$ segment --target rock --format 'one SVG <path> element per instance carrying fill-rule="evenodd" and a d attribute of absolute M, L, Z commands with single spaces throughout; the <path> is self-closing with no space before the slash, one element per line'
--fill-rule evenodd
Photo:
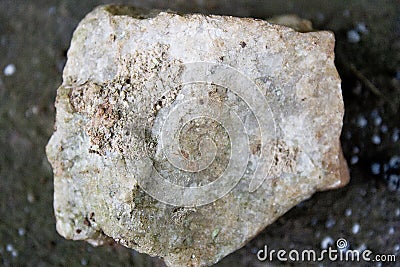
<path fill-rule="evenodd" d="M 224 16 L 180 15 L 156 11 L 145 11 L 123 6 L 103 6 L 97 8 L 83 19 L 74 33 L 63 75 L 63 83 L 57 90 L 55 131 L 46 149 L 54 171 L 54 206 L 58 231 L 64 238 L 87 241 L 97 245 L 110 238 L 140 252 L 163 257 L 168 266 L 209 266 L 237 249 L 291 208 L 318 191 L 339 187 L 347 183 L 349 177 L 339 140 L 344 112 L 339 77 L 334 65 L 334 38 L 331 32 L 300 33 L 288 28 L 259 20 Z"/>
<path fill-rule="evenodd" d="M 293 28 L 297 31 L 302 32 L 308 32 L 313 31 L 313 29 L 311 21 L 303 19 L 294 14 L 290 14 L 288 15 L 284 15 L 272 17 L 273 18 L 268 19 L 268 22 Z"/>

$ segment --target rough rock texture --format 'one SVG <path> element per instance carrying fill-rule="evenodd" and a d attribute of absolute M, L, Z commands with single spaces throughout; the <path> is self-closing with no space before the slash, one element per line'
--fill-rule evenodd
<path fill-rule="evenodd" d="M 344 185 L 348 180 L 347 166 L 342 156 L 339 138 L 342 125 L 343 107 L 339 78 L 334 65 L 334 36 L 328 32 L 299 33 L 289 28 L 259 20 L 217 16 L 181 15 L 162 12 L 147 12 L 128 7 L 108 6 L 95 9 L 80 24 L 74 34 L 63 76 L 63 83 L 58 90 L 56 104 L 56 130 L 47 147 L 47 155 L 54 169 L 55 183 L 54 207 L 57 221 L 57 231 L 66 238 L 100 244 L 108 238 L 147 254 L 162 256 L 169 266 L 210 265 L 242 246 L 266 226 L 314 192 Z"/>

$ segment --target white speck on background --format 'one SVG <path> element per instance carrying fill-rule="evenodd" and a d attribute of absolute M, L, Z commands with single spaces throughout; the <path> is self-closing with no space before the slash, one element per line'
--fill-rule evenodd
<path fill-rule="evenodd" d="M 359 160 L 359 157 L 355 155 L 356 156 L 352 156 L 351 161 L 351 165 L 357 164 Z"/>
<path fill-rule="evenodd" d="M 392 157 L 391 158 L 389 162 L 390 169 L 391 168 L 400 168 L 400 157 L 396 155 Z"/>
<path fill-rule="evenodd" d="M 392 141 L 395 142 L 397 142 L 399 139 L 400 132 L 399 129 L 395 128 L 393 131 L 392 137 Z"/>
<path fill-rule="evenodd" d="M 371 170 L 374 175 L 378 175 L 380 172 L 380 164 L 378 163 L 373 163 L 371 166 Z"/>
<path fill-rule="evenodd" d="M 357 120 L 357 124 L 359 127 L 364 128 L 366 125 L 367 127 L 368 122 L 365 117 L 361 116 L 359 116 Z"/>
<path fill-rule="evenodd" d="M 388 187 L 390 191 L 394 191 L 398 190 L 398 186 L 400 179 L 400 175 L 391 174 L 391 176 L 390 174 L 387 180 L 388 180 Z"/>
<path fill-rule="evenodd" d="M 368 34 L 369 31 L 364 22 L 361 22 L 356 25 L 356 30 L 361 33 L 364 34 Z"/>
<path fill-rule="evenodd" d="M 4 68 L 3 72 L 5 76 L 11 76 L 16 72 L 16 68 L 14 64 L 10 64 L 8 65 Z"/>
<path fill-rule="evenodd" d="M 54 15 L 56 12 L 56 7 L 55 6 L 51 6 L 48 10 L 48 15 L 51 16 L 49 15 Z"/>
<path fill-rule="evenodd" d="M 349 43 L 358 43 L 361 39 L 361 38 L 358 32 L 354 30 L 351 30 L 347 32 L 347 39 Z"/>
<path fill-rule="evenodd" d="M 6 247 L 6 251 L 12 253 L 10 254 L 14 257 L 17 257 L 18 255 L 18 253 L 15 249 L 12 244 L 7 244 Z"/>
<path fill-rule="evenodd" d="M 4 46 L 6 45 L 7 41 L 7 37 L 3 35 L 4 36 L 1 36 L 0 40 L 0 44 Z"/>
<path fill-rule="evenodd" d="M 39 113 L 39 109 L 38 106 L 34 105 L 31 109 L 33 114 L 36 115 Z"/>
<path fill-rule="evenodd" d="M 11 244 L 7 244 L 6 247 L 6 251 L 9 252 L 10 252 L 14 249 L 12 245 Z"/>
<path fill-rule="evenodd" d="M 382 122 L 382 119 L 378 114 L 377 117 L 374 118 L 374 122 L 375 126 L 379 126 Z"/>
<path fill-rule="evenodd" d="M 26 232 L 24 228 L 19 228 L 18 231 L 19 236 L 21 236 L 25 235 L 25 231 Z"/>
<path fill-rule="evenodd" d="M 346 139 L 351 139 L 352 135 L 350 131 L 346 131 L 345 134 Z"/>
<path fill-rule="evenodd" d="M 314 226 L 318 223 L 318 219 L 316 217 L 312 217 L 311 220 L 311 225 Z"/>
<path fill-rule="evenodd" d="M 381 143 L 381 139 L 380 136 L 379 136 L 375 134 L 374 134 L 371 139 L 372 143 L 377 145 Z"/>
<path fill-rule="evenodd" d="M 322 249 L 326 249 L 330 246 L 334 244 L 334 240 L 329 236 L 325 237 L 321 242 L 321 247 Z"/>
<path fill-rule="evenodd" d="M 360 225 L 357 223 L 355 223 L 352 228 L 352 233 L 354 234 L 358 234 L 360 230 Z"/>
<path fill-rule="evenodd" d="M 251 249 L 251 253 L 256 255 L 259 250 L 257 247 L 252 247 Z"/>
<path fill-rule="evenodd" d="M 389 169 L 389 165 L 387 164 L 383 164 L 384 173 L 385 171 L 386 173 Z"/>
<path fill-rule="evenodd" d="M 371 113 L 370 115 L 373 121 L 375 126 L 379 126 L 382 122 L 382 119 L 380 115 L 379 114 L 378 110 L 374 109 Z"/>
<path fill-rule="evenodd" d="M 352 210 L 349 208 L 345 210 L 345 216 L 349 217 L 350 216 L 352 215 Z"/>
<path fill-rule="evenodd" d="M 321 22 L 325 20 L 325 16 L 322 12 L 318 12 L 316 16 L 319 21 Z"/>
<path fill-rule="evenodd" d="M 400 215 L 400 208 L 397 208 L 395 212 L 395 214 L 398 218 Z"/>
<path fill-rule="evenodd" d="M 362 87 L 361 83 L 357 81 L 355 88 L 354 86 L 352 90 L 354 94 L 359 95 L 360 95 L 362 91 Z"/>
<path fill-rule="evenodd" d="M 27 197 L 27 199 L 29 203 L 33 203 L 35 200 L 35 199 L 34 195 L 30 192 L 28 192 Z"/>
<path fill-rule="evenodd" d="M 354 154 L 358 154 L 360 151 L 359 147 L 355 146 L 353 148 L 353 152 Z"/>
<path fill-rule="evenodd" d="M 357 251 L 361 253 L 367 249 L 367 246 L 365 244 L 361 244 L 358 248 L 356 248 Z"/>
<path fill-rule="evenodd" d="M 332 228 L 336 223 L 335 219 L 331 218 L 327 220 L 325 224 L 325 227 L 328 228 Z"/>
<path fill-rule="evenodd" d="M 390 235 L 394 234 L 395 230 L 394 231 L 394 227 L 390 227 L 388 232 Z"/>
<path fill-rule="evenodd" d="M 84 258 L 81 259 L 81 264 L 82 266 L 86 266 L 88 263 L 88 261 Z"/>

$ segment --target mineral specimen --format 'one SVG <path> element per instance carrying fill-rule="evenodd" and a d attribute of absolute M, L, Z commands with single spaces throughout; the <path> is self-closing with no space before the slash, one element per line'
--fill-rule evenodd
<path fill-rule="evenodd" d="M 103 6 L 97 8 L 83 19 L 74 33 L 63 75 L 63 84 L 58 88 L 56 103 L 56 129 L 47 146 L 47 154 L 54 170 L 54 205 L 58 232 L 66 238 L 99 244 L 110 238 L 126 246 L 147 254 L 161 256 L 169 266 L 200 266 L 211 265 L 242 246 L 259 232 L 291 208 L 316 192 L 344 185 L 348 179 L 347 167 L 342 155 L 339 138 L 342 126 L 343 108 L 339 77 L 334 65 L 334 38 L 331 32 L 299 33 L 287 27 L 274 25 L 262 20 L 224 16 L 184 15 L 155 11 L 146 11 L 124 6 Z"/>

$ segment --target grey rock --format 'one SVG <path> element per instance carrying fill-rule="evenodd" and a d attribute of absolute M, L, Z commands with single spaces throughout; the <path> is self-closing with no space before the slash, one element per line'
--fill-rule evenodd
<path fill-rule="evenodd" d="M 288 27 L 271 24 L 262 20 L 224 16 L 184 15 L 155 11 L 148 11 L 122 6 L 103 6 L 95 9 L 83 19 L 74 33 L 63 75 L 63 83 L 57 90 L 55 131 L 45 149 L 54 171 L 54 206 L 58 232 L 67 239 L 84 240 L 98 246 L 109 238 L 140 252 L 163 257 L 168 266 L 209 266 L 237 249 L 290 209 L 316 192 L 345 185 L 349 178 L 346 163 L 343 158 L 339 139 L 344 111 L 339 78 L 334 65 L 334 38 L 331 32 L 299 33 Z"/>

